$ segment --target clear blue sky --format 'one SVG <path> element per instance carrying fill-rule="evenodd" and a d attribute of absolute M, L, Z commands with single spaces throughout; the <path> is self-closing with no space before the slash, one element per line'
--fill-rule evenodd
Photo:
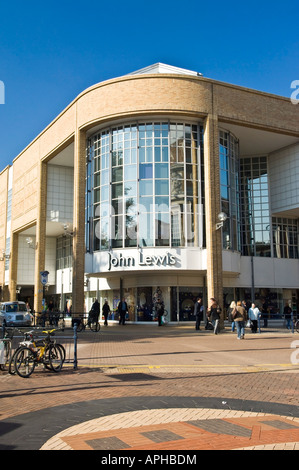
<path fill-rule="evenodd" d="M 210 2 L 199 0 L 172 1 L 168 0 L 139 0 L 103 2 L 99 1 L 53 0 L 46 2 L 33 0 L 8 2 L 0 0 L 0 80 L 5 84 L 5 104 L 0 104 L 0 171 L 8 164 L 83 90 L 98 82 L 123 75 L 154 63 L 160 62 L 201 72 L 206 77 L 289 97 L 292 91 L 290 87 L 292 80 L 299 80 L 298 9 L 294 1 L 228 1 Z"/>

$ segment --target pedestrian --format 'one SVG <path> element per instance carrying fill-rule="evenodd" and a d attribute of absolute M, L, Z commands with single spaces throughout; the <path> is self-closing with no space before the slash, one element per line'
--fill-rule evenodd
<path fill-rule="evenodd" d="M 221 309 L 215 298 L 211 298 L 210 300 L 210 304 L 207 310 L 207 314 L 214 327 L 214 334 L 216 334 L 217 335 L 219 331 L 219 325 L 220 319 Z"/>
<path fill-rule="evenodd" d="M 51 299 L 48 306 L 49 315 L 49 319 L 50 325 L 53 325 L 55 323 L 54 308 L 54 303 L 52 299 Z"/>
<path fill-rule="evenodd" d="M 198 297 L 196 302 L 194 306 L 194 313 L 196 321 L 195 329 L 198 330 L 200 330 L 200 323 L 203 319 L 203 316 L 204 308 L 202 304 L 202 298 L 200 297 Z"/>
<path fill-rule="evenodd" d="M 98 322 L 100 311 L 100 305 L 98 301 L 98 299 L 96 299 L 92 306 L 90 313 L 90 319 L 94 322 Z"/>
<path fill-rule="evenodd" d="M 264 326 L 265 328 L 269 325 L 268 324 L 269 309 L 267 301 L 264 299 L 262 299 L 262 317 L 264 321 Z"/>
<path fill-rule="evenodd" d="M 158 321 L 158 326 L 162 326 L 162 319 L 164 312 L 164 307 L 163 302 L 159 299 L 158 298 L 155 306 L 156 314 Z"/>
<path fill-rule="evenodd" d="M 261 313 L 258 308 L 253 302 L 250 309 L 249 307 L 248 315 L 249 319 L 251 322 L 251 327 L 252 333 L 256 333 L 257 332 L 258 320 L 261 316 Z"/>
<path fill-rule="evenodd" d="M 124 297 L 123 297 L 121 301 L 119 302 L 118 306 L 119 320 L 119 324 L 125 325 L 125 321 L 126 315 L 128 311 L 128 307 Z"/>
<path fill-rule="evenodd" d="M 108 301 L 106 298 L 102 308 L 102 312 L 104 317 L 104 325 L 107 326 L 108 326 L 108 316 L 110 312 L 110 307 L 108 303 Z"/>
<path fill-rule="evenodd" d="M 247 314 L 245 309 L 242 305 L 242 301 L 238 301 L 237 303 L 236 312 L 234 316 L 234 321 L 236 322 L 237 330 L 237 339 L 244 339 L 245 337 L 245 323 L 247 318 Z"/>
<path fill-rule="evenodd" d="M 284 308 L 284 312 L 283 312 L 286 322 L 286 326 L 289 330 L 291 328 L 291 324 L 290 326 L 292 311 L 292 310 L 289 305 L 287 301 L 286 304 Z"/>
<path fill-rule="evenodd" d="M 237 305 L 235 301 L 232 301 L 227 311 L 228 315 L 228 320 L 231 324 L 231 331 L 234 332 L 235 330 L 235 322 L 233 316 L 235 314 Z"/>

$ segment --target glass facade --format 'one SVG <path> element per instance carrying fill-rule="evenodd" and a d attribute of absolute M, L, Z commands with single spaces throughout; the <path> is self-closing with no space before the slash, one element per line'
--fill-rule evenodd
<path fill-rule="evenodd" d="M 70 235 L 66 235 L 64 236 L 58 237 L 56 243 L 56 269 L 58 270 L 72 267 L 73 261 L 73 239 Z"/>
<path fill-rule="evenodd" d="M 291 219 L 285 218 L 273 217 L 272 220 L 273 245 L 274 251 L 274 257 L 281 258 L 298 259 L 298 219 Z"/>
<path fill-rule="evenodd" d="M 269 194 L 268 182 L 267 159 L 266 155 L 261 157 L 243 158 L 240 159 L 241 195 L 242 232 L 242 254 L 248 256 L 260 256 L 271 257 L 271 247 L 270 232 L 271 224 L 270 217 Z"/>
<path fill-rule="evenodd" d="M 230 133 L 226 131 L 220 131 L 219 151 L 220 163 L 220 183 L 221 205 L 221 210 L 228 216 L 224 223 L 222 231 L 223 235 L 223 248 L 238 251 L 240 251 L 240 219 L 239 202 L 240 198 L 239 181 L 239 149 L 238 140 Z"/>
<path fill-rule="evenodd" d="M 169 122 L 147 122 L 127 124 L 103 130 L 89 139 L 87 152 L 86 193 L 86 243 L 87 251 L 107 250 L 117 248 L 133 247 L 178 246 L 203 246 L 203 208 L 204 204 L 203 155 L 203 129 L 201 125 L 196 124 Z"/>

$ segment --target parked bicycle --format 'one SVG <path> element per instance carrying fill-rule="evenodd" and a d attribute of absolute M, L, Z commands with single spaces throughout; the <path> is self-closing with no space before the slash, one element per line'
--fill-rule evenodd
<path fill-rule="evenodd" d="M 294 328 L 298 334 L 299 332 L 299 319 L 297 319 L 294 325 Z"/>
<path fill-rule="evenodd" d="M 77 331 L 79 332 L 84 331 L 88 326 L 92 332 L 98 332 L 100 329 L 100 324 L 98 318 L 98 316 L 94 315 L 90 312 L 88 315 L 87 322 L 85 323 L 83 318 L 74 318 L 73 321 L 74 325 L 76 322 L 77 326 Z"/>
<path fill-rule="evenodd" d="M 65 327 L 65 323 L 64 314 L 61 312 L 43 312 L 39 313 L 35 313 L 35 326 L 44 328 L 47 326 L 53 326 L 57 328 L 59 328 L 63 330 Z"/>
<path fill-rule="evenodd" d="M 22 341 L 20 341 L 18 346 L 15 350 L 13 354 L 11 356 L 9 361 L 8 372 L 12 375 L 16 373 L 15 366 L 15 358 L 18 352 L 22 347 L 35 348 L 36 346 L 34 340 L 34 336 L 35 332 L 32 330 L 23 333 L 24 336 Z M 22 332 L 18 330 L 20 334 Z M 65 350 L 64 352 L 64 358 L 65 356 Z M 63 349 L 64 350 L 63 346 L 61 346 Z"/>
<path fill-rule="evenodd" d="M 64 348 L 61 344 L 57 344 L 51 337 L 55 334 L 55 330 L 42 331 L 46 334 L 46 337 L 38 340 L 28 341 L 26 345 L 19 347 L 14 357 L 14 367 L 15 371 L 20 377 L 27 378 L 32 374 L 36 366 L 41 364 L 46 368 L 56 372 L 60 371 L 63 365 L 65 358 L 65 352 Z"/>

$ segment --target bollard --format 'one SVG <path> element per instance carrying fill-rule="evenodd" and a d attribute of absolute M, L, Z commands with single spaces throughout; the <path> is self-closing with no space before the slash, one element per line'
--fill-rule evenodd
<path fill-rule="evenodd" d="M 78 339 L 77 332 L 77 324 L 75 321 L 74 325 L 73 330 L 74 328 L 74 370 L 78 369 L 77 368 L 78 361 L 77 360 L 77 337 Z"/>
<path fill-rule="evenodd" d="M 294 335 L 294 319 L 293 310 L 291 313 L 291 326 L 292 332 Z"/>

